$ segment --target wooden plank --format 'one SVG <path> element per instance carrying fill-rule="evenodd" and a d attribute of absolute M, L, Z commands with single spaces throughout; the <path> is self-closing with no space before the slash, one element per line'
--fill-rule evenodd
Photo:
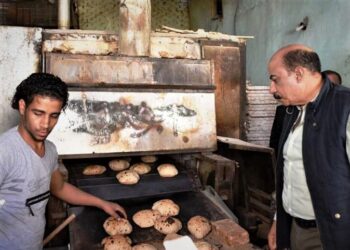
<path fill-rule="evenodd" d="M 122 84 L 155 85 L 178 85 L 191 87 L 196 86 L 213 86 L 211 64 L 209 60 L 166 59 L 161 59 L 138 57 L 99 56 L 93 55 L 74 55 L 68 54 L 48 53 L 46 56 L 46 72 L 52 73 L 62 78 L 68 85 L 79 86 L 85 86 L 108 85 L 117 86 Z"/>
<path fill-rule="evenodd" d="M 243 133 L 241 130 L 243 120 L 246 97 L 245 96 L 245 53 L 244 46 L 239 44 L 231 44 L 227 43 L 222 46 L 218 43 L 203 43 L 202 49 L 203 51 L 203 55 L 205 59 L 212 59 L 214 62 L 214 67 L 215 71 L 214 74 L 216 86 L 215 97 L 216 95 L 216 108 L 217 130 L 218 135 L 235 138 L 241 138 Z"/>
<path fill-rule="evenodd" d="M 199 43 L 193 40 L 188 38 L 174 37 L 156 37 L 152 36 L 151 39 L 150 56 L 157 58 L 176 58 L 197 59 L 201 59 L 201 52 Z"/>
<path fill-rule="evenodd" d="M 49 52 L 75 54 L 106 55 L 112 55 L 117 54 L 118 50 L 118 36 L 114 33 L 110 33 L 103 31 L 61 30 L 44 30 L 43 35 L 42 51 L 45 53 Z"/>

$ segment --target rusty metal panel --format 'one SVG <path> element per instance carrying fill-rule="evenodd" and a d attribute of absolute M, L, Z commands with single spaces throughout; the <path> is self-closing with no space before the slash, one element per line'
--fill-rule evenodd
<path fill-rule="evenodd" d="M 58 53 L 79 54 L 104 55 L 113 55 L 118 53 L 118 38 L 117 34 L 103 31 L 95 31 L 73 30 L 43 30 L 43 40 L 42 52 L 54 52 Z"/>
<path fill-rule="evenodd" d="M 241 125 L 242 107 L 245 101 L 245 94 L 244 90 L 245 74 L 244 68 L 245 62 L 245 58 L 242 52 L 242 47 L 232 44 L 224 43 L 221 47 L 219 42 L 217 43 L 208 43 L 210 44 L 203 43 L 202 49 L 203 51 L 203 57 L 206 59 L 212 59 L 214 62 L 214 73 L 216 89 L 215 93 L 216 99 L 216 103 L 217 131 L 218 135 L 223 136 L 237 138 L 241 138 Z"/>
<path fill-rule="evenodd" d="M 128 152 L 167 151 L 177 150 L 179 151 L 215 149 L 216 145 L 216 132 L 214 100 L 214 93 L 197 92 L 187 93 L 143 92 L 119 92 L 87 91 L 70 91 L 70 99 L 66 111 L 62 114 L 56 127 L 49 137 L 56 145 L 60 155 L 73 155 Z"/>
<path fill-rule="evenodd" d="M 46 66 L 46 72 L 52 73 L 60 77 L 69 85 L 80 86 L 106 85 L 135 84 L 155 84 L 186 85 L 192 87 L 196 85 L 203 86 L 208 85 L 212 85 L 212 68 L 209 60 L 164 59 L 136 57 L 100 56 L 76 55 L 49 53 L 45 56 Z"/>
<path fill-rule="evenodd" d="M 0 104 L 0 112 L 1 116 L 0 123 L 0 134 L 18 123 L 18 119 L 17 112 L 11 108 L 11 99 L 18 84 L 32 73 L 39 71 L 40 67 L 40 47 L 42 36 L 41 37 L 42 28 L 36 28 L 15 27 L 5 26 L 0 26 L 0 91 L 1 95 Z"/>
<path fill-rule="evenodd" d="M 158 58 L 178 58 L 197 59 L 201 59 L 200 44 L 194 40 L 189 38 L 179 37 L 165 37 L 157 36 L 154 34 L 151 38 L 150 56 Z"/>

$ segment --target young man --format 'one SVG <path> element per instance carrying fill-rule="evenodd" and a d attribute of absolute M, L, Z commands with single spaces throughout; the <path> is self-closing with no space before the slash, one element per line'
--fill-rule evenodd
<path fill-rule="evenodd" d="M 68 96 L 67 85 L 60 79 L 50 74 L 42 73 L 33 73 L 17 87 L 12 102 L 12 107 L 18 110 L 20 115 L 20 121 L 18 126 L 11 129 L 0 136 L 0 250 L 15 250 L 19 249 L 32 250 L 42 249 L 42 244 L 45 225 L 45 209 L 50 192 L 59 198 L 71 204 L 80 205 L 95 206 L 100 208 L 110 215 L 117 217 L 119 212 L 126 218 L 125 210 L 116 203 L 109 202 L 88 194 L 65 182 L 57 168 L 58 164 L 58 156 L 54 144 L 46 139 L 56 124 L 60 114 L 67 104 Z"/>
<path fill-rule="evenodd" d="M 269 61 L 268 68 L 271 82 L 270 91 L 288 110 L 285 116 L 278 151 L 276 174 L 276 192 L 277 218 L 272 226 L 268 237 L 270 249 L 315 250 L 315 249 L 332 250 L 350 249 L 350 161 L 350 90 L 342 86 L 333 84 L 321 71 L 321 65 L 318 55 L 312 49 L 300 44 L 293 44 L 282 48 L 275 53 Z"/>

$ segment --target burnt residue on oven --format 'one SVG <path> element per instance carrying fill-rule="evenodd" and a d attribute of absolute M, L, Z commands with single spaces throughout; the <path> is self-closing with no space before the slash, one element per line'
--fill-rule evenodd
<path fill-rule="evenodd" d="M 154 108 L 150 107 L 144 100 L 139 104 L 128 103 L 123 100 L 114 102 L 88 100 L 86 95 L 82 95 L 82 100 L 70 100 L 68 104 L 67 109 L 75 113 L 78 119 L 71 119 L 70 121 L 71 127 L 74 132 L 82 132 L 90 134 L 94 137 L 93 138 L 90 145 L 101 144 L 105 144 L 111 142 L 111 134 L 117 131 L 128 127 L 132 128 L 135 132 L 131 133 L 129 137 L 136 138 L 141 137 L 153 129 L 157 131 L 160 135 L 164 129 L 162 124 L 165 119 L 172 119 L 173 126 L 172 128 L 174 136 L 178 136 L 178 130 L 176 124 L 181 117 L 192 117 L 197 115 L 196 111 L 179 104 L 171 104 Z M 186 137 L 185 142 L 188 142 L 188 137 Z"/>

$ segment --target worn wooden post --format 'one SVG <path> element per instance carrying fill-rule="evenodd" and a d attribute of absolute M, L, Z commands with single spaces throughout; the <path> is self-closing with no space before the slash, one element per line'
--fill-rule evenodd
<path fill-rule="evenodd" d="M 151 27 L 151 0 L 121 0 L 120 2 L 119 25 L 120 23 L 119 32 L 119 54 L 131 56 L 148 56 L 149 54 L 150 41 Z"/>

